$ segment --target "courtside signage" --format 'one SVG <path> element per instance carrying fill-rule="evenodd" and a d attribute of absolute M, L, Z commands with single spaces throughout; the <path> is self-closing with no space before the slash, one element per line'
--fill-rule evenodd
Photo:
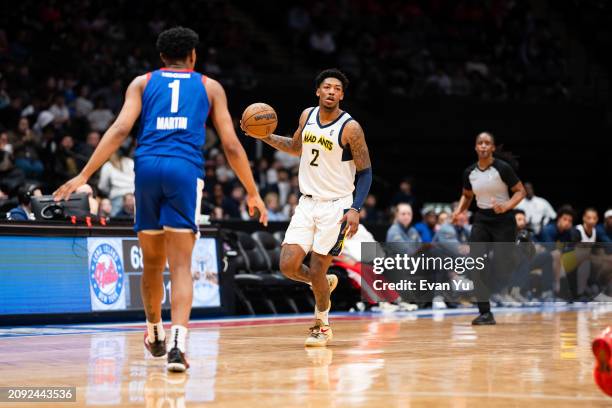
<path fill-rule="evenodd" d="M 87 240 L 89 259 L 89 277 L 91 300 L 91 307 L 93 311 L 119 310 L 125 310 L 126 307 L 124 279 L 125 281 L 124 264 L 122 254 L 122 240 L 119 238 L 88 238 Z"/>

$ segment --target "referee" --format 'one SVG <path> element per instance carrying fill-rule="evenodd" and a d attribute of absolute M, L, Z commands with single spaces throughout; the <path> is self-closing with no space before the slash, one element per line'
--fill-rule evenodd
<path fill-rule="evenodd" d="M 452 215 L 453 222 L 458 215 L 469 208 L 474 196 L 478 208 L 475 214 L 469 242 L 474 243 L 506 242 L 514 243 L 516 239 L 516 222 L 512 209 L 525 197 L 526 193 L 522 183 L 509 163 L 499 158 L 501 154 L 496 152 L 495 138 L 491 133 L 483 132 L 477 136 L 475 145 L 478 161 L 466 169 L 463 176 L 463 189 L 459 204 Z M 496 324 L 494 317 L 490 310 L 489 291 L 486 285 L 481 281 L 479 285 L 475 286 L 479 316 L 472 321 L 472 325 L 491 325 Z M 487 244 L 471 245 L 471 257 L 482 256 L 488 252 Z M 508 268 L 509 262 L 498 253 L 496 265 L 503 269 Z M 507 153 L 509 160 L 513 160 L 511 154 Z M 487 280 L 491 281 L 492 277 L 487 275 Z M 511 197 L 509 191 L 513 192 Z"/>

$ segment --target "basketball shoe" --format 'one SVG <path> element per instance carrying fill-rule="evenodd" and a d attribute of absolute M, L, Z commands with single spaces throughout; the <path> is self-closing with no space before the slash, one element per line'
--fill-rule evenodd
<path fill-rule="evenodd" d="M 317 319 L 314 326 L 310 328 L 309 327 L 310 333 L 305 342 L 305 346 L 310 347 L 325 347 L 332 338 L 333 337 L 331 327 L 328 325 L 324 325 L 322 321 Z M 330 289 L 330 296 L 338 284 L 338 277 L 334 274 L 327 274 L 326 276 Z M 331 309 L 331 298 L 329 308 Z M 311 287 L 312 290 L 312 284 Z"/>
<path fill-rule="evenodd" d="M 605 371 L 610 372 L 612 368 L 612 360 L 611 362 L 612 354 L 612 328 L 609 327 L 601 333 L 592 343 L 592 350 L 597 362 L 597 366 L 601 371 Z"/>
<path fill-rule="evenodd" d="M 168 371 L 175 372 L 185 372 L 189 368 L 189 364 L 186 359 L 184 353 L 180 351 L 179 347 L 174 347 L 168 351 L 167 366 Z"/>
<path fill-rule="evenodd" d="M 612 397 L 612 328 L 608 327 L 592 343 L 592 349 L 596 359 L 596 365 L 594 371 L 594 379 L 601 390 L 608 395 Z"/>
<path fill-rule="evenodd" d="M 166 340 L 161 340 L 157 339 L 153 342 L 149 342 L 147 332 L 145 332 L 144 337 L 144 345 L 146 349 L 150 352 L 153 357 L 162 357 L 166 355 Z"/>
<path fill-rule="evenodd" d="M 481 314 L 472 321 L 472 325 L 494 325 L 497 323 L 496 322 L 492 313 L 490 312 L 486 312 Z"/>
<path fill-rule="evenodd" d="M 327 274 L 326 277 L 327 278 L 330 289 L 330 294 L 334 291 L 338 284 L 338 277 L 334 274 Z M 312 284 L 308 284 L 311 288 L 312 290 Z"/>
<path fill-rule="evenodd" d="M 330 325 L 324 325 L 322 321 L 317 319 L 314 326 L 309 329 L 310 333 L 305 342 L 305 347 L 325 347 L 328 343 L 333 337 L 333 333 Z"/>

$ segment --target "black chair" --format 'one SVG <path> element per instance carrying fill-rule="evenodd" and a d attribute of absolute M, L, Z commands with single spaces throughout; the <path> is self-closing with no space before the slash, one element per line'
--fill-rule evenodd
<path fill-rule="evenodd" d="M 235 283 L 233 287 L 235 298 L 236 313 L 255 315 L 257 311 L 254 305 L 249 298 L 252 292 L 259 292 L 263 290 L 263 280 L 256 275 L 247 272 L 246 263 L 246 258 L 239 247 L 237 234 L 235 232 L 221 229 L 220 234 L 224 249 L 224 254 L 227 254 L 227 270 L 230 271 L 228 276 L 232 277 Z M 269 313 L 267 305 L 263 312 Z M 231 252 L 232 256 L 228 256 Z"/>
<path fill-rule="evenodd" d="M 241 299 L 237 292 L 240 301 L 244 302 L 247 309 L 250 314 L 256 314 L 256 312 L 278 314 L 277 309 L 269 294 L 270 287 L 276 283 L 275 279 L 269 277 L 270 266 L 266 257 L 261 251 L 250 235 L 244 232 L 236 232 L 238 250 L 240 255 L 236 258 L 236 268 L 237 272 L 234 277 L 237 288 L 241 291 L 245 299 Z"/>
<path fill-rule="evenodd" d="M 238 244 L 241 255 L 239 271 L 244 271 L 236 275 L 235 280 L 238 286 L 243 289 L 245 295 L 253 307 L 264 304 L 264 313 L 278 314 L 280 312 L 291 313 L 299 313 L 299 309 L 293 300 L 291 294 L 299 284 L 286 278 L 277 270 L 272 270 L 270 261 L 265 251 L 251 236 L 243 232 L 237 232 Z"/>
<path fill-rule="evenodd" d="M 285 231 L 277 231 L 273 233 L 273 236 L 281 245 L 283 241 L 285 236 Z"/>
<path fill-rule="evenodd" d="M 271 274 L 279 279 L 278 285 L 282 286 L 283 291 L 281 297 L 295 314 L 301 311 L 311 311 L 315 304 L 313 294 L 309 286 L 303 283 L 294 281 L 286 278 L 280 273 L 279 262 L 280 264 L 281 244 L 271 233 L 265 231 L 258 231 L 252 234 L 255 241 L 267 258 L 271 267 Z"/>
<path fill-rule="evenodd" d="M 244 256 L 244 266 L 250 273 L 259 274 L 265 273 L 271 271 L 271 266 L 267 257 L 264 252 L 262 252 L 256 241 L 246 232 L 239 231 L 236 232 L 238 239 L 238 246 Z"/>
<path fill-rule="evenodd" d="M 280 261 L 281 246 L 279 241 L 270 233 L 266 231 L 257 231 L 252 234 L 252 236 L 263 252 L 265 252 L 270 264 L 271 271 L 279 271 L 280 269 L 279 265 Z"/>

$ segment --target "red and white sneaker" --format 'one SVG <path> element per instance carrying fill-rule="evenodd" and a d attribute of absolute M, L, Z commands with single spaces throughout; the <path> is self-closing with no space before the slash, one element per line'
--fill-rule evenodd
<path fill-rule="evenodd" d="M 150 352 L 153 357 L 162 357 L 166 355 L 166 340 L 157 340 L 152 343 L 148 341 L 148 334 L 145 330 L 144 337 L 144 345 L 146 349 Z"/>
<path fill-rule="evenodd" d="M 333 333 L 330 325 L 324 325 L 322 321 L 317 319 L 314 326 L 309 329 L 310 333 L 305 342 L 305 347 L 323 347 L 327 346 L 328 342 L 332 340 L 333 336 Z"/>
<path fill-rule="evenodd" d="M 602 371 L 611 371 L 611 367 L 612 363 L 611 359 L 612 357 L 612 327 L 608 327 L 593 341 L 592 346 L 592 350 L 597 362 L 597 368 Z"/>
<path fill-rule="evenodd" d="M 592 348 L 596 361 L 596 365 L 594 371 L 594 377 L 595 381 L 601 390 L 608 395 L 612 397 L 612 328 L 608 327 L 592 342 Z"/>
<path fill-rule="evenodd" d="M 334 274 L 327 274 L 326 276 L 330 289 L 330 294 L 334 291 L 338 284 L 338 277 Z M 312 290 L 312 284 L 308 284 L 311 288 Z"/>

